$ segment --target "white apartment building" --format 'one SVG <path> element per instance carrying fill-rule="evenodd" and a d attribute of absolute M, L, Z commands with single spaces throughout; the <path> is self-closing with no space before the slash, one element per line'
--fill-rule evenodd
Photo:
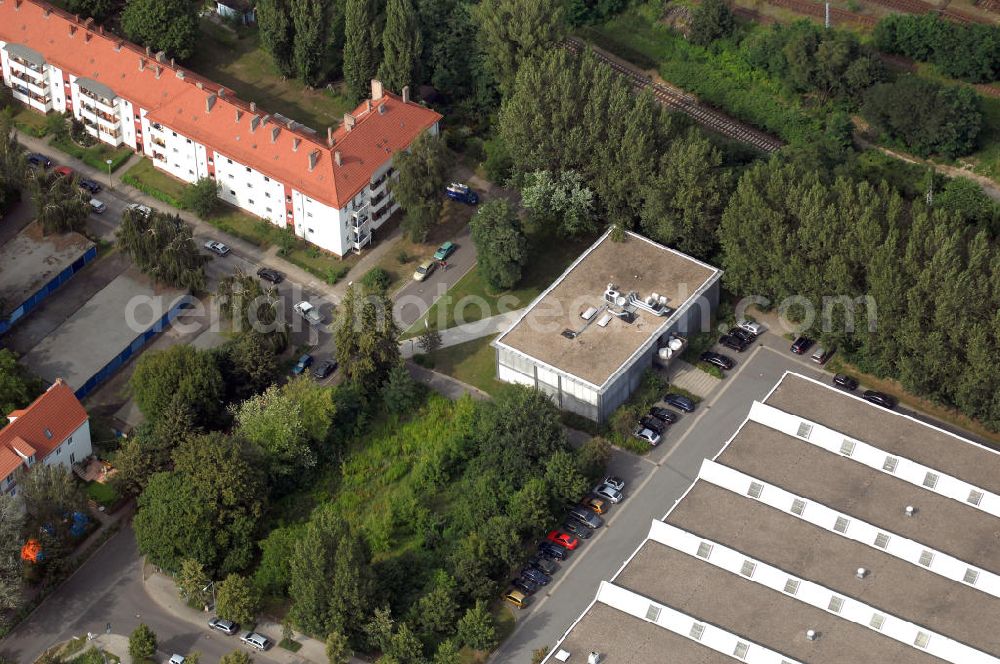
<path fill-rule="evenodd" d="M 379 81 L 372 81 L 372 96 L 323 136 L 305 126 L 236 98 L 231 92 L 180 67 L 160 53 L 155 54 L 104 32 L 103 28 L 38 0 L 0 0 L 0 59 L 4 84 L 12 89 L 15 99 L 40 112 L 71 112 L 95 138 L 114 146 L 125 145 L 150 158 L 156 167 L 189 184 L 206 177 L 217 180 L 220 198 L 337 255 L 360 250 L 372 242 L 373 234 L 398 207 L 388 194 L 387 180 L 393 175 L 392 158 L 425 130 L 437 134 L 442 115 L 410 100 L 407 88 L 399 96 L 386 92 Z"/>
<path fill-rule="evenodd" d="M 59 379 L 44 393 L 25 409 L 14 411 L 8 415 L 9 422 L 0 432 L 0 493 L 17 493 L 17 472 L 40 463 L 48 465 L 58 464 L 70 469 L 72 464 L 82 461 L 93 453 L 88 416 L 73 391 L 63 380 Z"/>

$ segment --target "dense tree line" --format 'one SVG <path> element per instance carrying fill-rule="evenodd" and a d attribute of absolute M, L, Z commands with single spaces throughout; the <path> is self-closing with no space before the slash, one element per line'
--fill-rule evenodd
<path fill-rule="evenodd" d="M 164 51 L 167 56 L 185 60 L 194 54 L 199 35 L 198 12 L 203 5 L 196 0 L 128 0 L 121 15 L 121 27 L 127 37 L 131 40 L 151 48 L 155 51 Z M 92 7 L 91 14 L 106 14 L 106 3 L 96 0 L 88 0 L 77 4 Z"/>
<path fill-rule="evenodd" d="M 918 61 L 933 63 L 944 75 L 975 83 L 985 83 L 997 80 L 1000 75 L 1000 28 L 994 25 L 985 25 L 977 23 L 957 24 L 944 20 L 935 14 L 916 15 L 902 14 L 890 14 L 879 21 L 873 33 L 875 47 L 887 53 L 898 54 Z"/>
<path fill-rule="evenodd" d="M 816 172 L 774 157 L 770 162 L 755 165 L 743 175 L 723 215 L 720 237 L 727 284 L 735 292 L 764 295 L 774 302 L 793 295 L 802 295 L 818 309 L 824 296 L 862 297 L 855 309 L 853 330 L 846 329 L 850 319 L 843 306 L 832 306 L 830 331 L 822 330 L 819 316 L 812 325 L 818 336 L 838 345 L 847 358 L 869 373 L 897 379 L 910 391 L 956 408 L 994 429 L 1000 428 L 1000 375 L 994 369 L 992 359 L 1000 349 L 1000 250 L 988 231 L 972 225 L 945 207 L 928 206 L 919 198 L 909 203 L 886 185 L 875 186 L 842 176 L 826 183 Z M 869 315 L 878 322 L 875 330 L 868 329 Z"/>
<path fill-rule="evenodd" d="M 272 57 L 279 70 L 286 76 L 296 76 L 309 85 L 319 85 L 331 77 L 335 78 L 341 75 L 343 66 L 342 55 L 345 33 L 345 0 L 260 0 L 257 4 L 256 11 L 262 46 Z"/>

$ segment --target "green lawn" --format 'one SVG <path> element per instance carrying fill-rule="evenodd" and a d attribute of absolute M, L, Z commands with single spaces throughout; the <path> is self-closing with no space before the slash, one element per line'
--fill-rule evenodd
<path fill-rule="evenodd" d="M 593 239 L 569 240 L 539 229 L 527 229 L 530 251 L 529 260 L 521 280 L 517 287 L 508 291 L 496 292 L 489 286 L 476 267 L 464 276 L 419 319 L 404 332 L 402 339 L 418 336 L 424 328 L 424 319 L 429 319 L 432 327 L 441 330 L 459 325 L 458 319 L 467 324 L 501 313 L 525 307 L 546 288 L 592 243 Z"/>
<path fill-rule="evenodd" d="M 4 111 L 11 117 L 17 129 L 30 135 L 37 137 L 42 137 L 46 135 L 48 130 L 46 124 L 46 116 L 40 112 L 32 110 L 18 102 L 14 102 L 14 105 Z"/>
<path fill-rule="evenodd" d="M 980 96 L 980 104 L 983 114 L 982 130 L 979 141 L 980 148 L 968 158 L 976 162 L 975 172 L 1000 182 L 1000 99 Z"/>
<path fill-rule="evenodd" d="M 187 185 L 183 182 L 157 169 L 149 158 L 142 158 L 137 164 L 129 169 L 121 178 L 124 183 L 135 187 L 144 193 L 175 207 L 180 207 L 180 199 Z"/>
<path fill-rule="evenodd" d="M 441 373 L 448 375 L 491 394 L 502 385 L 496 379 L 495 353 L 490 343 L 494 337 L 489 336 L 438 350 L 427 357 L 428 366 Z"/>
<path fill-rule="evenodd" d="M 112 485 L 107 483 L 102 483 L 95 481 L 87 482 L 86 491 L 88 497 L 104 507 L 108 508 L 114 505 L 118 501 L 119 497 L 118 493 Z"/>
<path fill-rule="evenodd" d="M 260 48 L 257 33 L 252 29 L 241 29 L 235 32 L 203 19 L 201 25 L 204 36 L 190 65 L 192 70 L 234 91 L 240 98 L 257 103 L 259 107 L 270 113 L 276 112 L 303 123 L 323 134 L 325 127 L 339 125 L 345 112 L 352 110 L 354 106 L 343 95 L 324 89 L 312 89 L 292 78 L 284 79 L 267 54 Z"/>
<path fill-rule="evenodd" d="M 112 654 L 101 651 L 93 647 L 79 656 L 69 661 L 69 664 L 118 664 L 120 661 L 118 657 Z"/>
<path fill-rule="evenodd" d="M 99 170 L 106 175 L 108 171 L 108 165 L 105 160 L 112 159 L 111 171 L 115 171 L 123 165 L 135 152 L 126 145 L 114 148 L 107 144 L 99 142 L 92 146 L 84 148 L 78 145 L 68 137 L 60 140 L 53 139 L 49 144 L 54 147 L 81 160 L 88 165 Z"/>

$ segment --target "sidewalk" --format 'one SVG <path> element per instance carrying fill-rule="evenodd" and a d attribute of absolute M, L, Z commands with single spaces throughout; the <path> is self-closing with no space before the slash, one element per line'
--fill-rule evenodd
<path fill-rule="evenodd" d="M 467 384 L 449 376 L 420 366 L 412 362 L 406 362 L 407 368 L 414 379 L 446 397 L 453 400 L 458 399 L 467 394 L 478 400 L 487 400 L 491 398 L 488 394 L 473 386 Z"/>
<path fill-rule="evenodd" d="M 524 309 L 520 309 L 440 331 L 441 341 L 441 348 L 445 348 L 488 336 L 496 335 L 505 330 L 523 313 Z M 408 359 L 414 355 L 422 352 L 418 342 L 419 336 L 399 342 L 402 357 Z"/>
<path fill-rule="evenodd" d="M 180 598 L 176 586 L 170 577 L 155 570 L 150 566 L 144 565 L 143 578 L 145 590 L 150 599 L 174 617 L 204 629 L 210 614 L 191 608 Z M 272 661 L 288 664 L 301 664 L 307 662 L 318 664 L 327 664 L 325 645 L 322 641 L 297 633 L 293 639 L 303 646 L 296 654 L 278 647 L 277 643 L 281 640 L 282 628 L 281 624 L 261 619 L 253 629 L 274 641 L 275 645 L 264 653 L 255 655 L 255 658 L 265 658 Z M 352 658 L 351 664 L 366 664 L 363 660 Z"/>
<path fill-rule="evenodd" d="M 195 234 L 203 239 L 216 238 L 228 245 L 237 253 L 258 264 L 265 264 L 281 271 L 290 279 L 314 289 L 335 303 L 339 302 L 349 282 L 359 279 L 366 269 L 386 251 L 391 249 L 394 234 L 383 240 L 363 257 L 361 261 L 336 285 L 332 286 L 309 272 L 285 260 L 278 255 L 278 247 L 273 246 L 265 251 L 249 242 L 227 234 L 190 213 L 171 206 L 122 183 L 121 177 L 140 155 L 134 155 L 109 177 L 112 184 L 111 190 L 105 189 L 104 195 L 110 195 L 147 205 L 170 214 L 178 215 L 192 226 Z M 107 187 L 109 180 L 108 173 L 94 168 L 48 144 L 46 140 L 37 138 L 17 131 L 18 141 L 30 151 L 43 153 L 53 158 L 56 163 L 69 166 L 79 173 Z"/>

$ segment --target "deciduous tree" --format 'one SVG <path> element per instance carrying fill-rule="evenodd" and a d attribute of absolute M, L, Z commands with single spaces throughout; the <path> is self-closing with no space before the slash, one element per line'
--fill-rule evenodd
<path fill-rule="evenodd" d="M 339 309 L 334 331 L 337 358 L 341 369 L 353 383 L 369 393 L 380 387 L 392 368 L 400 363 L 398 340 L 399 332 L 392 315 L 392 304 L 384 294 L 370 293 L 362 295 L 354 289 L 349 289 Z"/>
<path fill-rule="evenodd" d="M 36 212 L 36 216 L 42 227 L 44 234 L 66 233 L 80 230 L 85 223 L 90 211 L 89 204 L 80 194 L 72 178 L 63 177 L 53 172 L 36 169 L 31 171 L 27 181 Z"/>
<path fill-rule="evenodd" d="M 256 590 L 247 578 L 235 573 L 230 573 L 218 586 L 216 596 L 216 610 L 218 614 L 232 621 L 245 624 L 252 624 L 255 620 L 259 605 L 260 598 Z"/>
<path fill-rule="evenodd" d="M 473 607 L 469 608 L 458 624 L 458 639 L 464 644 L 476 650 L 489 651 L 496 645 L 497 641 L 495 622 L 484 601 L 478 600 Z"/>
<path fill-rule="evenodd" d="M 10 349 L 0 349 L 0 408 L 5 414 L 17 409 L 25 408 L 32 400 L 37 389 L 25 375 L 16 358 Z"/>
<path fill-rule="evenodd" d="M 194 212 L 203 219 L 209 217 L 218 207 L 220 203 L 218 196 L 219 185 L 214 178 L 205 177 L 184 188 L 180 200 L 181 206 Z"/>
<path fill-rule="evenodd" d="M 594 215 L 595 201 L 594 192 L 585 185 L 583 177 L 576 171 L 570 170 L 555 174 L 545 170 L 527 174 L 525 185 L 521 189 L 522 203 L 540 222 L 557 228 L 563 235 L 572 236 L 592 232 L 596 226 Z"/>
<path fill-rule="evenodd" d="M 197 15 L 200 5 L 192 0 L 129 0 L 121 16 L 122 28 L 128 38 L 151 48 L 155 51 L 165 51 L 169 57 L 175 57 L 186 61 L 194 52 L 199 32 Z"/>
<path fill-rule="evenodd" d="M 177 576 L 177 585 L 182 597 L 201 605 L 206 604 L 211 596 L 206 589 L 211 580 L 200 561 L 188 558 L 181 561 L 180 569 Z"/>
<path fill-rule="evenodd" d="M 387 409 L 392 413 L 407 414 L 419 405 L 422 395 L 421 385 L 416 382 L 402 363 L 391 369 L 387 378 L 383 385 L 382 395 Z"/>
<path fill-rule="evenodd" d="M 394 156 L 394 164 L 398 174 L 398 179 L 389 183 L 395 199 L 407 214 L 404 224 L 408 233 L 414 241 L 423 241 L 432 224 L 436 222 L 440 213 L 442 192 L 448 168 L 447 159 L 447 148 L 438 137 L 425 131 L 412 142 L 408 151 L 401 151 Z"/>
<path fill-rule="evenodd" d="M 22 576 L 22 563 L 19 557 L 24 525 L 24 514 L 15 497 L 5 493 L 0 495 L 0 625 L 4 625 L 4 617 L 12 615 L 15 610 L 21 606 L 23 599 L 21 584 Z"/>
<path fill-rule="evenodd" d="M 705 46 L 718 39 L 729 36 L 735 28 L 735 20 L 732 12 L 724 0 L 704 0 L 701 4 L 697 6 L 693 13 L 688 37 L 691 42 L 700 45 Z"/>
<path fill-rule="evenodd" d="M 155 655 L 157 648 L 157 636 L 145 623 L 141 623 L 131 634 L 129 638 L 129 654 L 133 661 L 138 662 L 144 662 L 151 659 Z"/>
<path fill-rule="evenodd" d="M 523 266 L 527 263 L 528 254 L 527 239 L 514 209 L 505 199 L 496 199 L 481 206 L 470 223 L 472 239 L 477 249 L 478 263 L 478 270 L 490 286 L 498 291 L 510 289 L 517 284 L 521 277 Z"/>
<path fill-rule="evenodd" d="M 140 270 L 157 280 L 168 285 L 195 291 L 203 290 L 205 286 L 204 264 L 208 259 L 194 242 L 191 227 L 176 216 L 171 216 L 156 212 L 147 217 L 136 211 L 126 210 L 122 216 L 122 222 L 115 234 L 118 247 L 127 253 Z"/>
<path fill-rule="evenodd" d="M 221 413 L 221 400 L 223 393 L 222 377 L 211 353 L 181 344 L 162 351 L 144 353 L 139 359 L 129 384 L 134 398 L 142 413 L 150 420 L 155 422 L 172 408 L 184 408 L 190 413 L 193 423 L 198 426 L 208 426 L 214 423 Z"/>
<path fill-rule="evenodd" d="M 252 659 L 248 654 L 242 651 L 234 651 L 225 655 L 220 659 L 219 664 L 252 664 Z"/>
<path fill-rule="evenodd" d="M 502 91 L 506 94 L 512 89 L 515 77 L 523 62 L 541 55 L 561 39 L 563 28 L 563 4 L 558 0 L 487 0 L 479 5 L 480 37 L 488 65 L 494 73 Z"/>
<path fill-rule="evenodd" d="M 354 652 L 351 648 L 348 639 L 342 633 L 334 631 L 328 634 L 325 643 L 325 650 L 329 664 L 347 664 L 353 656 Z"/>

